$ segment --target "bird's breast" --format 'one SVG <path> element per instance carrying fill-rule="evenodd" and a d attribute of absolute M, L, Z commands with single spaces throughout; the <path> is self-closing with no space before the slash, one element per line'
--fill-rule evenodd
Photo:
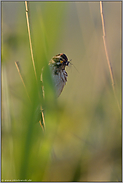
<path fill-rule="evenodd" d="M 66 71 L 64 70 L 60 70 L 56 72 L 56 75 L 53 71 L 52 74 L 53 80 L 55 87 L 57 96 L 59 96 L 61 93 L 67 81 L 67 76 L 68 76 Z"/>

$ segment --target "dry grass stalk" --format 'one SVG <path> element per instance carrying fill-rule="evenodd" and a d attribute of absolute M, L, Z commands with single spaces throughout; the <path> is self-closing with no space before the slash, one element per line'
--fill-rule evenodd
<path fill-rule="evenodd" d="M 30 47 L 31 54 L 33 66 L 36 79 L 37 82 L 37 77 L 35 65 L 33 54 L 32 44 L 31 40 L 30 27 L 29 21 L 28 10 L 28 5 L 27 1 L 25 1 L 26 13 L 27 24 L 28 30 L 29 39 Z M 23 84 L 26 91 L 28 97 L 30 101 L 31 104 L 31 100 L 28 93 L 25 83 L 23 78 L 19 67 L 19 63 L 17 62 L 15 62 L 16 67 L 18 72 Z M 41 119 L 39 122 L 43 130 L 45 129 L 45 122 L 44 113 L 42 107 L 43 106 L 40 107 L 41 109 L 42 120 L 43 120 L 41 124 Z M 39 96 L 40 98 L 40 93 Z M 43 126 L 42 124 L 43 122 Z"/>
<path fill-rule="evenodd" d="M 29 39 L 30 47 L 31 54 L 33 66 L 36 79 L 37 82 L 37 77 L 35 65 L 33 53 L 32 45 L 31 36 L 30 30 L 29 15 L 28 3 L 29 2 L 25 1 L 26 15 L 27 24 L 28 30 Z M 40 120 L 39 122 L 40 124 L 43 130 L 44 130 L 45 126 L 44 111 L 43 113 L 42 107 L 41 105 L 41 112 L 43 123 L 43 127 Z M 39 97 L 40 99 L 40 95 L 39 93 Z"/>
<path fill-rule="evenodd" d="M 20 77 L 24 87 L 27 95 L 31 104 L 32 104 L 31 100 L 26 87 L 23 77 L 21 73 L 20 67 L 19 66 L 19 62 L 15 62 L 15 65 L 19 74 Z M 45 126 L 45 122 L 44 113 L 42 107 L 41 105 L 40 109 L 41 107 L 41 113 L 43 122 L 43 126 L 40 119 L 39 123 L 43 130 L 44 131 L 46 127 Z"/>
<path fill-rule="evenodd" d="M 103 35 L 103 40 L 105 52 L 107 61 L 110 74 L 111 78 L 112 85 L 114 94 L 118 105 L 119 110 L 120 110 L 120 106 L 118 100 L 116 96 L 116 93 L 114 85 L 115 85 L 113 75 L 113 73 L 110 60 L 109 59 L 107 48 L 105 36 L 105 26 L 104 21 L 103 10 L 102 3 L 100 0 L 100 11 L 102 23 Z"/>
<path fill-rule="evenodd" d="M 36 79 L 37 81 L 37 76 L 36 71 L 34 59 L 33 52 L 31 39 L 30 28 L 29 18 L 28 7 L 28 3 L 29 2 L 25 1 L 26 12 L 26 16 L 28 31 L 29 38 L 30 48 L 31 54 L 33 66 Z"/>
<path fill-rule="evenodd" d="M 19 62 L 15 62 L 15 65 L 19 74 L 20 77 L 24 86 L 25 90 L 31 104 L 31 100 L 28 93 L 25 83 L 20 70 L 19 66 Z"/>

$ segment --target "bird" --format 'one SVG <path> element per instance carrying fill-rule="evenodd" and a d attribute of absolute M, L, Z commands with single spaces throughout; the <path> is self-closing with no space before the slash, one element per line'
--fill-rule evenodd
<path fill-rule="evenodd" d="M 52 57 L 48 64 L 49 67 L 51 72 L 51 75 L 54 86 L 56 97 L 57 99 L 60 96 L 67 81 L 68 75 L 65 69 L 66 69 L 66 66 L 69 66 L 70 62 L 67 57 L 66 54 L 62 53 L 60 53 Z M 44 69 L 43 67 L 41 75 L 42 89 L 43 98 L 45 98 L 45 92 L 43 75 L 46 75 L 42 73 L 46 72 L 45 71 L 45 67 Z M 39 121 L 41 126 L 42 126 L 44 130 L 45 127 L 44 112 L 44 110 L 41 106 L 41 120 Z"/>
<path fill-rule="evenodd" d="M 68 75 L 65 69 L 67 65 L 68 67 L 70 63 L 67 56 L 65 55 L 67 54 L 61 53 L 59 54 L 58 54 L 52 57 L 53 58 L 49 61 L 48 65 L 50 69 L 51 73 L 52 80 L 54 85 L 55 90 L 56 98 L 58 98 L 62 92 L 64 87 L 65 86 L 67 81 Z M 45 68 L 42 69 L 41 77 L 42 87 L 43 85 L 42 89 L 43 93 L 43 97 L 45 97 L 44 86 L 44 79 L 45 73 L 44 75 L 45 71 Z"/>
<path fill-rule="evenodd" d="M 59 54 L 58 54 L 53 57 L 52 58 L 49 63 L 49 67 L 50 67 L 51 74 L 55 88 L 57 98 L 58 97 L 59 97 L 62 92 L 65 85 L 67 81 L 68 75 L 65 69 L 67 65 L 68 66 L 70 64 L 70 60 L 69 62 L 68 59 L 66 55 L 67 54 L 61 53 Z"/>

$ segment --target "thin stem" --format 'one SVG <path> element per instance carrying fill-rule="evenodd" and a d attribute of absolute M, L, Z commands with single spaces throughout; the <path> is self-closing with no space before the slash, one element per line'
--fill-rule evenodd
<path fill-rule="evenodd" d="M 26 12 L 26 16 L 28 31 L 29 38 L 30 48 L 31 54 L 33 66 L 36 79 L 37 81 L 37 76 L 36 71 L 34 59 L 32 45 L 31 38 L 30 29 L 29 16 L 28 3 L 29 2 L 25 1 Z"/>
<path fill-rule="evenodd" d="M 108 66 L 110 74 L 112 85 L 114 94 L 118 105 L 119 110 L 120 110 L 120 106 L 117 98 L 116 95 L 115 86 L 114 88 L 115 85 L 113 75 L 113 73 L 110 60 L 109 59 L 107 48 L 107 46 L 105 37 L 106 33 L 105 35 L 105 28 L 104 19 L 103 10 L 102 3 L 100 0 L 100 11 L 102 23 L 103 35 L 103 40 L 105 52 Z"/>
<path fill-rule="evenodd" d="M 15 62 L 15 65 L 19 74 L 20 77 L 24 86 L 25 90 L 31 104 L 31 100 L 28 93 L 25 83 L 20 70 L 19 66 L 19 62 Z"/>
<path fill-rule="evenodd" d="M 33 53 L 32 45 L 31 36 L 30 29 L 29 16 L 29 12 L 28 3 L 29 2 L 25 1 L 26 12 L 26 16 L 28 31 L 29 38 L 30 48 L 31 54 L 33 66 L 36 79 L 37 82 L 37 77 L 35 65 Z M 44 117 L 44 113 L 41 109 L 41 113 L 44 127 L 45 129 L 45 121 Z M 39 122 L 42 128 L 43 130 L 43 128 L 40 121 Z M 40 95 L 39 93 L 39 98 L 41 98 Z M 42 110 L 42 105 L 41 108 Z"/>

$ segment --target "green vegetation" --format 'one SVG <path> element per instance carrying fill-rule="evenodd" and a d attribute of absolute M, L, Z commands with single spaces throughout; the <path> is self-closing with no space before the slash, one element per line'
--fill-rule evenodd
<path fill-rule="evenodd" d="M 109 56 L 112 66 L 115 85 L 116 96 L 114 96 L 110 74 L 105 54 L 103 42 L 103 35 L 100 12 L 99 2 L 29 2 L 29 16 L 32 45 L 37 76 L 36 82 L 31 56 L 26 19 L 25 2 L 2 2 L 2 120 L 1 127 L 2 131 L 1 146 L 2 155 L 1 158 L 1 166 L 2 172 L 1 177 L 2 181 L 8 180 L 43 181 L 121 181 L 121 112 L 118 107 L 116 97 L 120 106 L 121 106 L 121 2 L 104 2 L 103 5 L 105 23 L 107 47 Z M 41 87 L 40 76 L 42 67 L 46 66 L 50 59 L 58 53 L 65 53 L 71 61 L 74 66 L 67 67 L 68 77 L 68 81 L 60 97 L 57 100 L 54 95 L 54 90 L 49 70 L 50 69 L 46 68 L 46 99 L 44 102 L 41 96 Z M 40 117 L 37 111 L 40 104 L 44 107 L 45 115 L 46 130 L 43 131 L 37 119 Z M 15 61 L 19 62 L 21 70 L 29 96 L 28 97 L 25 89 L 15 65 Z"/>

